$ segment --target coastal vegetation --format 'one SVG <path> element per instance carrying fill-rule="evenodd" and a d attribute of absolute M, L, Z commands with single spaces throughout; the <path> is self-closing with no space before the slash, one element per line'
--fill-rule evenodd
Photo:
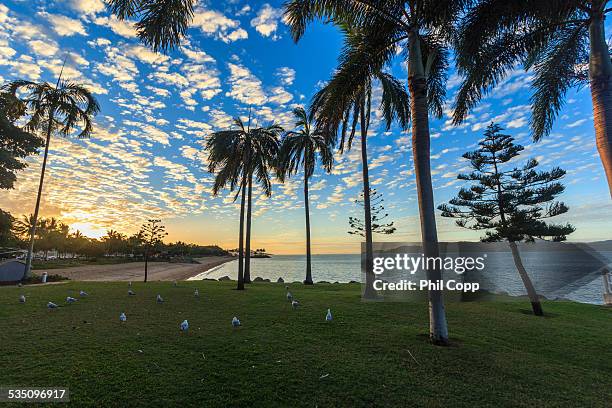
<path fill-rule="evenodd" d="M 282 181 L 301 170 L 304 174 L 307 267 L 305 283 L 312 283 L 308 182 L 315 170 L 317 158 L 326 172 L 332 169 L 331 156 L 336 148 L 341 152 L 351 148 L 355 135 L 360 137 L 360 145 L 364 219 L 357 229 L 366 239 L 366 297 L 375 297 L 372 287 L 372 234 L 376 231 L 370 185 L 367 141 L 372 113 L 378 109 L 388 131 L 394 123 L 402 130 L 410 130 L 423 253 L 430 258 L 440 256 L 431 170 L 430 119 L 441 118 L 447 105 L 446 82 L 453 61 L 463 82 L 453 107 L 454 123 L 460 124 L 484 96 L 519 64 L 534 72 L 532 107 L 532 135 L 535 142 L 548 135 L 570 87 L 589 82 L 593 100 L 596 142 L 610 184 L 612 179 L 612 102 L 612 66 L 605 38 L 606 1 L 553 1 L 550 5 L 513 3 L 501 1 L 402 0 L 371 3 L 359 1 L 293 0 L 286 2 L 284 18 L 296 43 L 316 19 L 335 25 L 344 37 L 337 69 L 312 99 L 309 107 L 296 108 L 297 128 L 287 133 L 278 124 L 260 125 L 250 107 L 248 122 L 237 116 L 231 128 L 213 132 L 204 141 L 209 171 L 215 173 L 213 196 L 227 188 L 240 202 L 238 241 L 238 290 L 249 284 L 254 186 L 270 197 L 274 174 Z M 95 257 L 111 254 L 125 242 L 132 254 L 141 253 L 147 261 L 150 250 L 162 248 L 160 237 L 153 242 L 109 231 L 108 239 L 90 240 L 53 219 L 38 219 L 50 141 L 53 135 L 87 137 L 91 132 L 93 118 L 100 108 L 87 87 L 60 80 L 56 84 L 15 81 L 5 87 L 0 106 L 2 123 L 14 126 L 23 119 L 26 125 L 10 130 L 12 137 L 26 141 L 24 147 L 10 152 L 0 168 L 4 188 L 12 187 L 16 172 L 24 167 L 22 159 L 37 152 L 42 134 L 45 146 L 36 205 L 31 216 L 15 220 L 6 212 L 0 213 L 1 239 L 18 244 L 30 240 L 25 273 L 29 273 L 34 246 L 39 250 L 56 249 L 64 243 L 71 244 L 70 253 Z M 496 173 L 491 181 L 481 174 L 462 178 L 482 183 L 473 190 L 463 190 L 451 205 L 440 207 L 444 216 L 463 217 L 462 205 L 469 207 L 473 216 L 478 217 L 476 228 L 496 230 L 488 239 L 505 239 L 511 243 L 538 238 L 564 239 L 574 228 L 545 224 L 542 220 L 568 211 L 562 203 L 542 208 L 564 191 L 557 181 L 565 173 L 559 169 L 535 174 L 536 161 L 531 161 L 510 173 Z M 163 1 L 108 0 L 108 7 L 120 20 L 135 21 L 138 38 L 155 52 L 165 52 L 182 45 L 193 16 L 194 0 Z M 434 344 L 449 345 L 449 336 L 443 296 L 440 290 L 429 290 L 429 337 Z M 529 276 L 521 270 L 518 253 L 516 263 L 530 295 L 535 314 L 542 314 L 536 292 L 529 288 Z M 389 74 L 389 67 L 399 59 L 407 64 L 408 77 L 400 80 Z M 497 187 L 497 198 L 491 206 L 482 204 L 486 188 Z M 468 155 L 478 173 L 487 159 L 479 152 Z M 440 268 L 428 268 L 427 278 L 434 282 L 441 278 Z M 374 85 L 382 90 L 380 107 L 372 104 Z M 522 149 L 503 145 L 509 161 Z M 491 129 L 491 138 L 504 136 Z M 515 181 L 501 182 L 504 175 Z M 501 214 L 512 214 L 510 221 Z"/>
<path fill-rule="evenodd" d="M 33 262 L 33 268 L 47 269 L 68 266 L 77 266 L 83 264 L 100 264 L 139 261 L 144 260 L 146 245 L 145 237 L 137 233 L 129 236 L 114 230 L 108 230 L 105 236 L 98 239 L 86 237 L 79 231 L 70 232 L 67 224 L 56 218 L 38 218 L 35 239 L 36 256 Z M 26 216 L 16 219 L 8 213 L 3 213 L 0 223 L 0 249 L 1 257 L 8 257 L 23 252 L 28 247 L 31 228 L 32 216 Z M 182 260 L 186 261 L 199 257 L 228 255 L 228 252 L 216 245 L 204 246 L 182 242 L 166 243 L 162 241 L 150 247 L 148 254 L 150 259 L 159 260 Z"/>
<path fill-rule="evenodd" d="M 549 219 L 568 212 L 568 208 L 563 202 L 553 201 L 566 189 L 560 181 L 567 173 L 557 166 L 547 172 L 536 170 L 539 164 L 536 159 L 528 159 L 523 166 L 517 166 L 515 162 L 524 147 L 515 143 L 512 136 L 501 133 L 504 129 L 497 124 L 492 123 L 487 128 L 477 150 L 465 153 L 463 157 L 471 162 L 472 172 L 457 175 L 458 179 L 475 183 L 467 187 L 463 187 L 455 198 L 451 199 L 450 203 L 439 206 L 443 217 L 455 218 L 459 227 L 485 231 L 482 242 L 508 241 L 516 267 L 530 299 L 534 315 L 540 316 L 544 314 L 538 294 L 524 266 L 516 242 L 533 242 L 537 239 L 558 242 L 565 241 L 567 236 L 576 230 L 568 223 L 563 225 L 548 223 Z"/>
<path fill-rule="evenodd" d="M 309 196 L 309 180 L 313 176 L 318 158 L 325 172 L 331 172 L 333 164 L 333 148 L 327 136 L 312 123 L 303 107 L 294 108 L 293 114 L 296 120 L 295 126 L 296 130 L 287 132 L 283 138 L 278 157 L 276 161 L 277 175 L 281 182 L 295 174 L 301 169 L 304 174 L 304 184 L 303 188 L 304 196 L 306 243 L 306 276 L 303 284 L 313 285 L 311 259 L 311 242 Z"/>
<path fill-rule="evenodd" d="M 55 135 L 66 137 L 76 133 L 76 137 L 81 138 L 89 137 L 93 128 L 92 123 L 93 118 L 100 110 L 98 103 L 87 87 L 72 82 L 62 81 L 60 72 L 56 85 L 45 82 L 39 83 L 22 80 L 13 81 L 4 88 L 14 99 L 14 105 L 23 105 L 23 116 L 26 116 L 26 122 L 23 126 L 24 130 L 30 132 L 39 132 L 45 135 L 44 153 L 37 197 L 31 224 L 30 243 L 26 259 L 25 272 L 24 278 L 29 277 L 32 261 L 37 223 L 47 163 L 51 137 Z"/>

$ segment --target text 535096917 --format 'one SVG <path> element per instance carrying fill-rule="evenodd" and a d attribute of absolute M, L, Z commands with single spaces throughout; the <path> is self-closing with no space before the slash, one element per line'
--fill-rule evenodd
<path fill-rule="evenodd" d="M 0 402 L 69 402 L 69 393 L 68 388 L 54 387 L 0 387 Z"/>

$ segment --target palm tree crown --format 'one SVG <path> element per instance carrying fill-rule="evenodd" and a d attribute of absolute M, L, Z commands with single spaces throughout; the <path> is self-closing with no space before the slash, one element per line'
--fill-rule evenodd
<path fill-rule="evenodd" d="M 305 178 L 309 179 L 314 173 L 317 156 L 318 152 L 321 163 L 327 172 L 331 171 L 333 160 L 332 146 L 330 145 L 329 140 L 325 133 L 315 127 L 310 121 L 306 112 L 303 107 L 298 107 L 293 110 L 294 117 L 296 118 L 296 131 L 287 132 L 282 142 L 278 157 L 277 165 L 279 178 L 284 181 L 285 177 L 293 175 L 301 168 L 304 170 Z"/>
<path fill-rule="evenodd" d="M 90 136 L 92 129 L 92 117 L 99 112 L 100 108 L 96 100 L 88 89 L 82 85 L 59 80 L 56 86 L 46 82 L 40 83 L 22 80 L 18 80 L 10 83 L 3 88 L 16 97 L 25 92 L 25 97 L 19 99 L 26 107 L 30 116 L 23 128 L 29 131 L 48 130 L 52 133 L 56 132 L 64 136 L 70 135 L 76 129 L 81 129 L 77 135 L 80 138 L 85 138 Z"/>
<path fill-rule="evenodd" d="M 123 20 L 137 17 L 139 19 L 135 24 L 138 35 L 142 42 L 156 52 L 169 50 L 179 46 L 193 18 L 193 7 L 196 0 L 107 0 L 108 7 L 112 13 L 116 14 L 119 19 Z"/>
<path fill-rule="evenodd" d="M 527 70 L 534 69 L 534 93 L 531 99 L 533 112 L 531 124 L 534 139 L 538 140 L 549 133 L 556 117 L 563 104 L 565 94 L 570 87 L 587 81 L 588 73 L 583 69 L 589 61 L 588 43 L 590 12 L 586 1 L 574 0 L 550 0 L 543 2 L 516 2 L 500 0 L 480 1 L 464 18 L 458 34 L 457 47 L 457 66 L 464 79 L 455 103 L 454 120 L 459 124 L 478 102 L 520 63 Z"/>

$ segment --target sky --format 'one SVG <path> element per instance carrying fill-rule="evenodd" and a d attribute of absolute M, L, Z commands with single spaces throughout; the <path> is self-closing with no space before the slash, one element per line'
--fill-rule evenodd
<path fill-rule="evenodd" d="M 310 26 L 302 40 L 295 45 L 282 19 L 281 1 L 198 1 L 193 23 L 181 48 L 165 54 L 155 54 L 140 44 L 131 22 L 121 22 L 107 12 L 102 0 L 0 0 L 0 84 L 17 79 L 55 82 L 65 59 L 64 79 L 87 85 L 102 106 L 90 139 L 56 138 L 52 140 L 40 215 L 55 216 L 89 236 L 100 237 L 109 229 L 133 234 L 147 218 L 161 218 L 169 234 L 168 239 L 237 248 L 239 207 L 228 190 L 213 198 L 211 188 L 214 175 L 208 172 L 203 143 L 211 132 L 228 129 L 235 115 L 245 119 L 251 106 L 256 124 L 278 123 L 287 129 L 293 129 L 292 109 L 306 105 L 334 71 L 342 42 L 341 34 L 332 26 L 317 23 Z M 451 69 L 447 85 L 448 106 L 442 119 L 431 120 L 433 185 L 437 204 L 451 199 L 462 185 L 456 174 L 470 169 L 461 155 L 475 148 L 486 126 L 494 120 L 526 148 L 519 159 L 538 158 L 543 169 L 559 166 L 566 170 L 566 192 L 560 197 L 571 209 L 557 221 L 573 223 L 577 231 L 568 238 L 574 241 L 591 241 L 611 238 L 612 203 L 594 141 L 592 109 L 588 87 L 571 91 L 550 136 L 534 145 L 529 135 L 531 73 L 517 69 L 482 101 L 462 125 L 452 127 L 450 106 L 461 80 Z M 398 231 L 390 236 L 375 236 L 375 241 L 419 241 L 420 233 L 409 131 L 384 129 L 376 110 L 368 136 L 371 184 L 382 194 L 385 206 Z M 359 145 L 337 156 L 331 175 L 318 169 L 310 184 L 313 253 L 358 253 L 360 238 L 348 234 L 348 216 L 359 216 L 362 211 L 355 201 L 362 189 Z M 283 184 L 275 182 L 270 199 L 255 190 L 252 246 L 277 254 L 303 254 L 305 244 L 302 178 L 299 174 Z M 2 191 L 0 207 L 16 215 L 33 213 L 42 156 L 28 158 L 29 168 L 19 174 L 15 190 Z M 477 240 L 481 233 L 462 229 L 437 214 L 439 240 Z M 406 67 L 399 57 L 389 69 L 405 83 Z"/>

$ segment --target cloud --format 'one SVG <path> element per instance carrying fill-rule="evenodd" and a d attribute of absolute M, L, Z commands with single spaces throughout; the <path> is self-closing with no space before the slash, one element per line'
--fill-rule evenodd
<path fill-rule="evenodd" d="M 192 25 L 200 29 L 200 31 L 206 35 L 219 39 L 227 43 L 233 42 L 242 39 L 248 38 L 248 34 L 244 29 L 240 28 L 240 22 L 229 18 L 217 11 L 211 10 L 200 9 L 195 11 Z"/>
<path fill-rule="evenodd" d="M 103 0 L 70 0 L 69 4 L 71 8 L 77 11 L 86 15 L 94 15 L 105 10 L 106 7 Z"/>
<path fill-rule="evenodd" d="M 267 100 L 266 94 L 263 90 L 261 80 L 254 75 L 244 66 L 232 63 L 227 63 L 231 73 L 228 81 L 230 85 L 230 91 L 225 94 L 243 103 L 251 105 L 263 105 Z"/>
<path fill-rule="evenodd" d="M 280 79 L 281 83 L 284 85 L 288 85 L 288 86 L 292 85 L 295 79 L 296 73 L 297 72 L 293 69 L 288 67 L 282 67 L 277 70 L 276 74 Z"/>
<path fill-rule="evenodd" d="M 79 34 L 84 36 L 88 35 L 85 28 L 79 20 L 75 19 L 65 16 L 57 14 L 52 14 L 44 12 L 38 13 L 46 18 L 51 24 L 52 28 L 58 35 L 63 36 L 72 36 L 76 34 Z"/>
<path fill-rule="evenodd" d="M 262 7 L 257 14 L 257 16 L 251 20 L 250 24 L 260 34 L 265 37 L 269 37 L 271 36 L 274 41 L 279 38 L 276 34 L 279 20 L 283 17 L 283 10 L 274 8 L 266 3 Z"/>
<path fill-rule="evenodd" d="M 95 24 L 108 27 L 115 33 L 123 37 L 128 38 L 137 38 L 137 32 L 132 22 L 119 20 L 116 16 L 112 15 L 111 17 L 99 17 L 94 20 Z"/>

